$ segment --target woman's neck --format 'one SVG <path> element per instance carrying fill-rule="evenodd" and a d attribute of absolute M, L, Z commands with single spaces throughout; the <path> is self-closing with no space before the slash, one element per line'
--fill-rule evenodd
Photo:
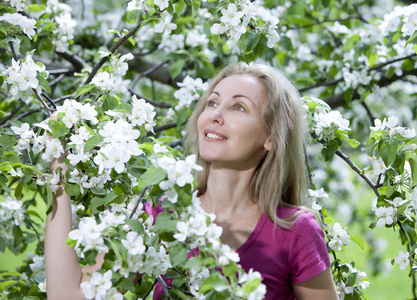
<path fill-rule="evenodd" d="M 243 215 L 247 213 L 248 209 L 253 210 L 254 206 L 257 206 L 249 191 L 249 187 L 255 170 L 251 169 L 242 171 L 238 171 L 210 166 L 205 195 L 200 196 L 203 209 L 208 213 L 214 213 L 217 217 L 222 219 L 231 217 L 232 216 Z"/>

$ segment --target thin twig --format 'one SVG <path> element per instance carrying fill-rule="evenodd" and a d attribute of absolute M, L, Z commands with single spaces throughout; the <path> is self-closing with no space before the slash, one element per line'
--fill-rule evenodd
<path fill-rule="evenodd" d="M 47 99 L 49 103 L 51 103 L 54 108 L 55 109 L 56 109 L 56 105 L 52 99 L 47 95 L 44 93 L 40 94 Z"/>
<path fill-rule="evenodd" d="M 20 109 L 26 105 L 23 101 L 22 101 L 21 105 L 14 110 L 5 118 L 0 122 L 0 125 L 3 125 L 4 124 L 12 118 Z"/>
<path fill-rule="evenodd" d="M 305 91 L 324 86 L 331 86 L 336 84 L 344 80 L 343 76 L 341 78 L 330 81 L 322 82 L 321 83 L 317 83 L 313 85 L 301 88 L 298 88 L 299 92 L 305 92 Z M 400 61 L 407 59 L 413 58 L 413 57 L 417 56 L 417 54 L 413 54 L 411 55 L 410 55 L 394 59 L 386 62 L 377 66 L 373 67 L 368 70 L 368 72 L 377 70 L 383 67 L 394 63 Z"/>
<path fill-rule="evenodd" d="M 38 93 L 36 89 L 33 89 L 34 92 L 36 97 L 41 103 L 47 111 L 50 117 L 52 115 L 51 110 L 42 98 Z"/>
<path fill-rule="evenodd" d="M 146 186 L 142 191 L 132 211 L 129 217 L 129 219 L 131 219 L 135 213 L 144 195 L 147 190 L 151 191 L 151 186 Z"/>
<path fill-rule="evenodd" d="M 36 113 L 41 111 L 41 108 L 38 108 L 24 113 L 16 117 L 14 120 L 20 120 L 34 113 Z M 70 96 L 72 95 L 68 96 L 61 97 L 55 100 L 53 100 L 54 103 L 58 103 L 65 100 L 72 97 Z M 10 124 L 0 124 L 1 127 L 5 128 L 10 126 Z"/>
<path fill-rule="evenodd" d="M 52 87 L 58 83 L 63 79 L 65 78 L 65 75 L 64 74 L 60 74 L 60 75 L 55 78 L 55 79 L 50 82 L 50 86 Z"/>
<path fill-rule="evenodd" d="M 374 125 L 375 118 L 369 108 L 365 101 L 362 101 L 362 105 L 363 105 L 370 119 L 371 123 L 371 125 Z"/>
<path fill-rule="evenodd" d="M 316 19 L 315 18 L 316 22 L 310 24 L 298 26 L 290 27 L 289 26 L 288 30 L 295 30 L 307 28 L 312 27 L 317 25 L 321 25 L 325 23 L 329 23 L 342 22 L 347 21 L 353 19 L 357 19 L 362 21 L 366 23 L 369 23 L 360 15 L 358 16 L 351 16 L 346 18 L 334 19 L 327 19 L 320 21 L 319 21 Z"/>
<path fill-rule="evenodd" d="M 154 135 L 156 133 L 173 128 L 174 128 L 178 125 L 176 124 L 178 123 L 174 122 L 172 123 L 171 123 L 155 127 L 154 130 L 154 132 L 150 131 L 147 132 L 147 136 Z"/>
<path fill-rule="evenodd" d="M 365 180 L 365 181 L 372 189 L 377 196 L 378 198 L 380 195 L 380 194 L 375 184 L 364 174 L 363 173 L 360 168 L 355 165 L 350 159 L 350 158 L 343 153 L 339 150 L 337 150 L 336 152 L 336 156 L 337 155 L 341 158 L 361 177 Z"/>
<path fill-rule="evenodd" d="M 155 286 L 158 281 L 157 280 L 156 278 L 153 283 L 149 289 L 148 290 L 146 294 L 144 295 L 143 300 L 145 300 L 149 295 Z"/>
<path fill-rule="evenodd" d="M 156 65 L 141 73 L 134 79 L 132 83 L 132 87 L 134 87 L 140 79 L 146 76 L 147 76 L 163 66 L 164 65 L 170 61 L 168 60 L 166 60 L 162 62 L 161 63 Z"/>
<path fill-rule="evenodd" d="M 134 95 L 139 98 L 143 99 L 147 102 L 153 105 L 154 106 L 162 108 L 171 108 L 172 106 L 172 105 L 168 103 L 164 103 L 158 102 L 154 100 L 148 99 L 140 95 L 135 92 L 130 88 L 128 89 L 131 94 Z"/>
<path fill-rule="evenodd" d="M 10 40 L 9 44 L 14 60 L 17 61 L 18 59 L 17 55 L 14 48 L 13 44 Z"/>
<path fill-rule="evenodd" d="M 141 23 L 139 23 L 139 24 L 122 37 L 113 45 L 109 51 L 113 53 L 127 40 L 136 33 L 137 30 L 141 27 Z M 91 81 L 98 71 L 104 64 L 109 58 L 109 56 L 106 56 L 101 59 L 97 65 L 96 64 L 86 80 L 83 84 L 83 85 L 87 84 Z"/>
<path fill-rule="evenodd" d="M 157 279 L 161 286 L 166 297 L 166 299 L 172 300 L 172 298 L 171 298 L 169 293 L 167 284 L 165 282 L 161 276 L 157 276 L 159 277 Z"/>
<path fill-rule="evenodd" d="M 44 254 L 44 250 L 42 246 L 42 242 L 39 234 L 35 227 L 33 226 L 32 222 L 31 222 L 29 217 L 27 215 L 27 220 L 29 225 L 34 231 L 37 237 L 39 248 L 42 253 L 43 254 Z"/>
<path fill-rule="evenodd" d="M 370 68 L 369 71 L 377 70 L 383 67 L 393 63 L 407 59 L 413 58 L 413 57 L 417 56 L 417 54 L 411 54 L 411 55 L 400 57 L 390 61 L 388 61 L 377 66 Z"/>

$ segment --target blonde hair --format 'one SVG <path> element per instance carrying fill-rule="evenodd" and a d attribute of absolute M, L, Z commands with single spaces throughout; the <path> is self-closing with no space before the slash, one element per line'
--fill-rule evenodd
<path fill-rule="evenodd" d="M 187 124 L 187 132 L 186 143 L 187 149 L 197 155 L 197 163 L 203 167 L 203 171 L 196 174 L 198 195 L 206 193 L 209 167 L 210 163 L 202 159 L 199 154 L 197 123 L 198 118 L 203 111 L 208 97 L 219 82 L 229 76 L 238 74 L 249 75 L 259 80 L 266 87 L 266 98 L 263 106 L 262 113 L 266 128 L 271 138 L 271 148 L 260 163 L 253 176 L 249 189 L 250 194 L 259 204 L 265 215 L 277 225 L 283 228 L 290 228 L 297 219 L 298 213 L 293 214 L 285 218 L 280 218 L 277 214 L 278 206 L 287 207 L 301 207 L 303 200 L 306 195 L 308 181 L 304 145 L 306 138 L 306 119 L 299 98 L 299 93 L 290 81 L 276 69 L 267 65 L 255 64 L 247 64 L 242 62 L 225 67 L 215 78 L 210 87 L 197 104 Z"/>

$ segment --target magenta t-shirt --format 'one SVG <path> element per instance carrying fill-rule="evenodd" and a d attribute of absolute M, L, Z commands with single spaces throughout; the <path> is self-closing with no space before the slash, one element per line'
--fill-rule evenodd
<path fill-rule="evenodd" d="M 294 226 L 289 230 L 283 229 L 277 226 L 263 214 L 257 224 L 254 230 L 245 243 L 235 251 L 240 255 L 240 264 L 247 273 L 251 268 L 260 273 L 263 279 L 262 283 L 266 285 L 267 291 L 264 299 L 269 300 L 288 300 L 295 299 L 292 288 L 292 283 L 300 283 L 308 280 L 321 273 L 330 266 L 330 261 L 326 245 L 324 239 L 324 233 L 316 221 L 313 214 L 306 212 L 302 212 Z M 295 209 L 287 208 L 278 208 L 278 216 L 281 218 L 288 216 Z M 161 212 L 161 207 L 149 208 L 151 207 L 145 204 L 145 211 L 155 216 Z M 155 289 L 153 300 L 157 300 L 161 299 L 162 288 L 158 283 Z"/>

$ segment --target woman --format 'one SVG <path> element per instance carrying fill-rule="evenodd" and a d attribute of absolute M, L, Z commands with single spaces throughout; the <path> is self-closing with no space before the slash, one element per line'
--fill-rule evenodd
<path fill-rule="evenodd" d="M 338 299 L 331 273 L 329 259 L 322 231 L 311 214 L 299 209 L 306 190 L 307 180 L 303 147 L 306 131 L 305 120 L 296 90 L 288 80 L 273 68 L 261 65 L 239 63 L 225 68 L 214 80 L 206 95 L 201 99 L 188 123 L 188 145 L 198 157 L 198 163 L 204 167 L 204 171 L 197 175 L 198 191 L 204 211 L 216 214 L 216 223 L 224 229 L 220 240 L 239 253 L 240 263 L 245 270 L 253 269 L 260 272 L 267 289 L 266 299 Z M 85 275 L 100 268 L 104 255 L 99 255 L 96 260 L 97 264 L 81 270 L 74 251 L 66 245 L 65 240 L 71 228 L 71 215 L 69 198 L 62 189 L 53 204 L 53 211 L 48 217 L 46 227 L 45 250 L 48 293 L 49 299 L 60 299 L 60 295 L 69 295 L 68 299 L 84 299 L 79 287 L 80 282 L 90 279 Z M 160 299 L 160 289 L 156 288 L 153 299 Z M 51 166 L 52 171 L 61 163 L 53 162 Z M 58 270 L 68 270 L 62 274 Z"/>
<path fill-rule="evenodd" d="M 221 240 L 239 253 L 241 266 L 247 271 L 251 268 L 260 272 L 267 289 L 266 299 L 338 299 L 330 269 L 330 264 L 323 233 L 312 215 L 299 209 L 307 190 L 307 176 L 304 152 L 304 144 L 307 133 L 305 119 L 296 89 L 287 79 L 274 68 L 264 65 L 239 63 L 225 68 L 214 80 L 208 91 L 198 104 L 188 123 L 188 143 L 198 158 L 197 163 L 205 169 L 197 175 L 197 188 L 202 207 L 205 211 L 216 215 L 216 223 L 224 228 Z"/>

